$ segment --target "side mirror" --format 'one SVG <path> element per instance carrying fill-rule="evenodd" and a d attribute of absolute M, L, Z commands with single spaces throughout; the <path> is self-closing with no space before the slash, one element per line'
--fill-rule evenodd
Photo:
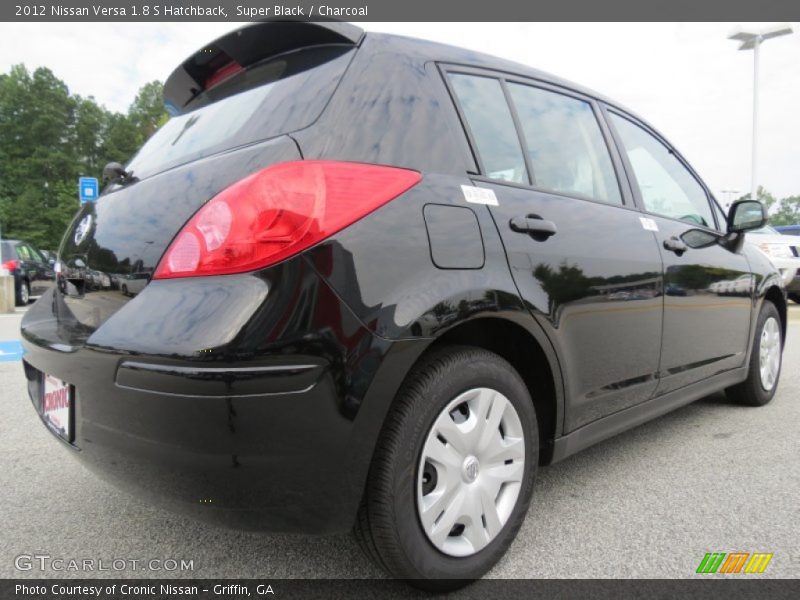
<path fill-rule="evenodd" d="M 767 222 L 767 216 L 765 208 L 761 202 L 753 200 L 738 200 L 732 204 L 727 217 L 727 227 L 728 233 L 738 233 L 763 227 Z"/>

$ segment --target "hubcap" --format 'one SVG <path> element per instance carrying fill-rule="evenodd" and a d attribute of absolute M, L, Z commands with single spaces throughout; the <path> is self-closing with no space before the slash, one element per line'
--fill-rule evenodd
<path fill-rule="evenodd" d="M 770 317 L 765 321 L 761 334 L 759 352 L 760 377 L 762 386 L 766 391 L 770 391 L 776 384 L 779 372 L 781 359 L 781 335 L 778 323 L 774 317 Z"/>
<path fill-rule="evenodd" d="M 462 557 L 477 553 L 492 541 L 501 531 L 516 505 L 525 471 L 525 436 L 517 410 L 504 395 L 490 388 L 475 388 L 461 394 L 451 401 L 439 415 L 427 435 L 419 462 L 417 489 L 417 508 L 422 527 L 431 543 L 445 554 Z"/>
<path fill-rule="evenodd" d="M 29 300 L 29 294 L 27 285 L 23 282 L 21 285 L 20 293 L 21 299 L 23 304 L 27 304 Z"/>

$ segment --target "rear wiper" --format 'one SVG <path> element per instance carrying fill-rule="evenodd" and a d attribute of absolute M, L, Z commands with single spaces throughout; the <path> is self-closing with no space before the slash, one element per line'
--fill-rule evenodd
<path fill-rule="evenodd" d="M 113 183 L 126 186 L 139 180 L 134 176 L 132 171 L 126 171 L 120 163 L 114 162 L 110 162 L 103 168 L 103 179 L 104 183 Z"/>

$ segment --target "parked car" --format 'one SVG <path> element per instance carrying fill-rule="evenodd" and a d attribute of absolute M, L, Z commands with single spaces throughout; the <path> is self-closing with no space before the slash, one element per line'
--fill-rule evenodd
<path fill-rule="evenodd" d="M 125 296 L 134 296 L 142 291 L 152 275 L 150 272 L 137 272 L 129 275 L 125 275 L 120 278 L 120 289 Z"/>
<path fill-rule="evenodd" d="M 800 224 L 796 224 L 794 225 L 774 226 L 775 230 L 784 235 L 800 236 Z"/>
<path fill-rule="evenodd" d="M 750 296 L 752 293 L 752 287 L 753 283 L 751 274 L 744 274 L 732 280 L 724 280 L 715 282 L 709 286 L 709 291 L 722 295 L 731 295 Z"/>
<path fill-rule="evenodd" d="M 15 295 L 15 301 L 18 306 L 27 305 L 32 298 L 37 298 L 53 287 L 55 279 L 55 275 L 52 263 L 48 260 L 30 243 L 24 241 L 7 239 L 0 242 L 1 259 L 3 268 L 14 277 Z"/>
<path fill-rule="evenodd" d="M 167 80 L 163 93 L 173 116 L 118 174 L 97 201 L 82 206 L 59 251 L 61 259 L 106 273 L 152 272 L 136 296 L 111 304 L 71 284 L 35 303 L 23 321 L 24 366 L 34 407 L 70 454 L 119 485 L 177 509 L 234 527 L 325 533 L 354 529 L 366 553 L 392 575 L 435 590 L 455 587 L 486 573 L 506 551 L 526 516 L 538 467 L 561 460 L 585 447 L 721 389 L 748 406 L 770 402 L 778 385 L 787 309 L 779 273 L 764 254 L 743 242 L 743 232 L 765 224 L 764 208 L 758 202 L 738 201 L 726 216 L 682 155 L 646 122 L 615 102 L 543 72 L 472 51 L 362 30 L 343 23 L 261 22 L 231 32 L 183 62 Z M 708 293 L 713 282 L 755 275 L 747 300 Z"/>
<path fill-rule="evenodd" d="M 756 246 L 767 255 L 779 271 L 788 295 L 795 302 L 800 304 L 800 243 L 795 236 L 784 235 L 770 225 L 749 232 L 746 237 L 748 241 Z"/>

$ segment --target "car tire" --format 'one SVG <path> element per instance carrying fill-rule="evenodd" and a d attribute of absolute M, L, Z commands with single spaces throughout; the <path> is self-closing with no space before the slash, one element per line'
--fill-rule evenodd
<path fill-rule="evenodd" d="M 782 362 L 783 336 L 780 315 L 775 305 L 770 300 L 765 300 L 762 305 L 758 319 L 751 352 L 747 379 L 741 383 L 727 389 L 726 394 L 733 401 L 748 406 L 763 406 L 770 402 L 774 395 L 778 385 Z"/>
<path fill-rule="evenodd" d="M 16 297 L 16 306 L 26 306 L 30 301 L 30 285 L 26 280 L 22 280 L 17 290 Z"/>
<path fill-rule="evenodd" d="M 800 304 L 800 293 L 792 293 L 788 294 L 789 299 L 798 304 Z"/>
<path fill-rule="evenodd" d="M 454 590 L 482 576 L 502 557 L 522 524 L 530 501 L 538 460 L 539 445 L 536 413 L 526 385 L 511 365 L 496 354 L 467 346 L 448 346 L 433 352 L 411 371 L 390 409 L 375 452 L 354 533 L 366 555 L 394 577 L 408 580 L 412 585 L 432 591 Z M 448 467 L 428 462 L 428 451 L 447 450 Z M 484 409 L 487 417 L 483 422 L 477 419 Z M 429 526 L 428 532 L 423 525 L 423 510 Z M 444 506 L 452 511 L 445 511 L 433 518 Z M 495 495 L 499 480 L 506 478 Z M 441 431 L 451 439 L 444 443 Z M 458 432 L 451 426 L 458 422 Z"/>

